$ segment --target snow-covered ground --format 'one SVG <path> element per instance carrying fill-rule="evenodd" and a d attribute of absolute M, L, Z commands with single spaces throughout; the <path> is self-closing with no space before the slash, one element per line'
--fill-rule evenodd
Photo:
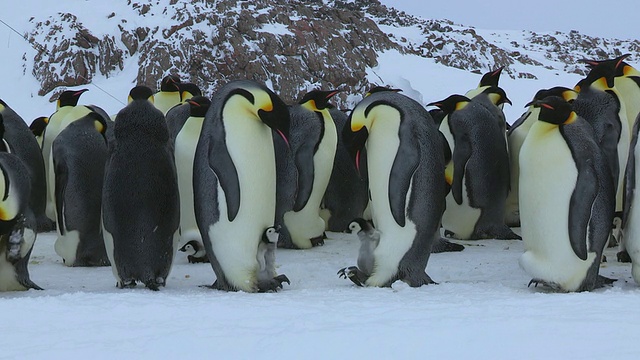
<path fill-rule="evenodd" d="M 36 244 L 30 267 L 32 280 L 43 287 L 44 291 L 0 293 L 1 324 L 0 358 L 15 359 L 68 358 L 189 358 L 214 357 L 222 359 L 417 359 L 432 358 L 455 359 L 551 359 L 590 358 L 635 359 L 640 352 L 636 349 L 640 291 L 631 278 L 629 265 L 615 262 L 615 249 L 606 250 L 610 261 L 602 266 L 601 274 L 619 279 L 613 286 L 588 293 L 561 294 L 527 286 L 529 279 L 516 262 L 523 251 L 522 242 L 489 240 L 462 243 L 468 246 L 462 253 L 433 254 L 426 270 L 438 284 L 413 289 L 398 281 L 391 289 L 360 288 L 336 276 L 337 269 L 355 264 L 359 242 L 354 235 L 330 233 L 325 246 L 307 250 L 278 250 L 278 272 L 287 275 L 291 281 L 281 292 L 266 294 L 228 293 L 198 287 L 213 282 L 215 276 L 209 264 L 188 264 L 183 253 L 178 254 L 166 287 L 155 293 L 140 286 L 134 289 L 117 289 L 110 268 L 70 268 L 63 266 L 53 249 L 55 234 L 40 234 Z"/>

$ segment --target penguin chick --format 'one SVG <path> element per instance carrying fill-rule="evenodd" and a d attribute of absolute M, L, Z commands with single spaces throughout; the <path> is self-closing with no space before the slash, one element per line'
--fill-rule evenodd
<path fill-rule="evenodd" d="M 258 246 L 257 259 L 259 267 L 258 270 L 258 284 L 259 292 L 263 292 L 276 291 L 283 288 L 282 283 L 286 282 L 290 286 L 290 282 L 286 275 L 277 275 L 275 268 L 275 253 L 279 236 L 278 230 L 274 227 L 268 227 L 264 232 Z"/>
<path fill-rule="evenodd" d="M 179 251 L 187 253 L 187 258 L 189 263 L 207 263 L 209 262 L 204 245 L 200 242 L 196 240 L 191 240 L 179 249 Z"/>
<path fill-rule="evenodd" d="M 374 258 L 373 253 L 380 241 L 380 232 L 375 229 L 370 222 L 358 217 L 350 223 L 347 230 L 348 233 L 356 233 L 360 241 L 360 247 L 357 262 L 357 267 L 353 266 L 341 269 L 338 273 L 339 277 L 348 278 L 358 286 L 363 286 L 368 277 L 372 274 L 374 265 Z"/>

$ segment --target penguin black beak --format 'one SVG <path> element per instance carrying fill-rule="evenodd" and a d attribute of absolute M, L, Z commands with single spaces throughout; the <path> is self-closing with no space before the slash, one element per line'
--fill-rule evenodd
<path fill-rule="evenodd" d="M 268 111 L 262 109 L 258 110 L 258 115 L 262 121 L 274 131 L 276 131 L 284 141 L 289 149 L 290 145 L 288 140 L 290 124 L 290 117 L 287 105 L 278 97 L 275 95 L 271 95 L 272 109 Z"/>
<path fill-rule="evenodd" d="M 355 166 L 358 173 L 361 178 L 362 178 L 361 166 L 360 165 L 363 148 L 364 149 L 368 136 L 368 131 L 365 125 L 359 130 L 357 132 L 353 132 L 350 130 L 350 126 L 345 126 L 343 133 L 343 139 L 346 146 L 354 161 Z"/>

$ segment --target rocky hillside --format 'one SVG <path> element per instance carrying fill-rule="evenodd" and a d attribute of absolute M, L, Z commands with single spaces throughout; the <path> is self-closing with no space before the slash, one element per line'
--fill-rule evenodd
<path fill-rule="evenodd" d="M 27 35 L 30 40 L 41 45 L 30 70 L 42 85 L 38 94 L 55 96 L 59 87 L 86 84 L 97 74 L 112 77 L 128 66 L 138 66 L 137 82 L 155 88 L 160 78 L 170 72 L 179 74 L 183 79 L 198 84 L 208 94 L 229 80 L 247 78 L 265 82 L 289 102 L 296 101 L 301 92 L 317 87 L 342 89 L 340 105 L 349 106 L 371 85 L 366 76 L 367 69 L 377 66 L 378 53 L 392 49 L 405 53 L 433 59 L 445 65 L 480 73 L 503 65 L 506 73 L 515 78 L 535 78 L 531 66 L 566 72 L 582 72 L 584 68 L 576 63 L 583 57 L 601 58 L 631 52 L 633 60 L 640 58 L 640 42 L 593 38 L 576 33 L 537 34 L 532 32 L 490 33 L 454 24 L 445 20 L 428 20 L 417 18 L 384 6 L 375 0 L 309 0 L 303 1 L 281 0 L 209 0 L 205 1 L 149 0 L 127 0 L 126 9 L 102 15 L 98 13 L 92 22 L 81 22 L 73 13 L 53 14 L 47 18 L 32 18 L 33 28 Z"/>

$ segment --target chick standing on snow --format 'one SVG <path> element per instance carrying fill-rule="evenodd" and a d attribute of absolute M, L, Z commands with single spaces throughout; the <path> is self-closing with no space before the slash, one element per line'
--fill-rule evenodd
<path fill-rule="evenodd" d="M 348 233 L 356 233 L 360 241 L 360 247 L 357 262 L 357 267 L 353 266 L 339 270 L 338 273 L 339 277 L 348 278 L 358 286 L 364 286 L 364 284 L 373 271 L 374 263 L 374 252 L 378 245 L 380 240 L 380 232 L 375 229 L 371 223 L 361 218 L 357 218 L 350 223 L 347 230 Z"/>
<path fill-rule="evenodd" d="M 258 246 L 257 259 L 259 267 L 258 272 L 258 283 L 259 291 L 264 292 L 270 291 L 275 289 L 282 288 L 282 283 L 286 282 L 286 283 L 290 284 L 290 282 L 286 275 L 278 275 L 275 268 L 275 255 L 279 234 L 276 228 L 270 227 L 265 230 Z"/>

